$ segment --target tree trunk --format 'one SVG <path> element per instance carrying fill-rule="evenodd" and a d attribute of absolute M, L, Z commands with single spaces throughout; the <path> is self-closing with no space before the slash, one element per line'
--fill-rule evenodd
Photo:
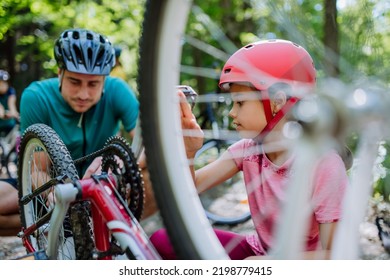
<path fill-rule="evenodd" d="M 336 77 L 340 74 L 339 63 L 339 30 L 337 20 L 337 0 L 324 0 L 325 11 L 324 16 L 324 37 L 323 39 L 325 51 L 324 56 L 325 57 L 324 62 L 325 72 L 328 76 L 332 77 Z"/>

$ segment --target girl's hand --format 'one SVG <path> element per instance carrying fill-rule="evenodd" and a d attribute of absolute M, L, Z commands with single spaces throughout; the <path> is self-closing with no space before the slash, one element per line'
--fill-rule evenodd
<path fill-rule="evenodd" d="M 192 113 L 190 104 L 187 101 L 185 96 L 183 92 L 179 90 L 178 93 L 180 99 L 181 121 L 182 128 L 185 147 L 188 158 L 193 158 L 198 150 L 202 147 L 203 143 L 204 134 L 196 120 L 194 114 Z"/>

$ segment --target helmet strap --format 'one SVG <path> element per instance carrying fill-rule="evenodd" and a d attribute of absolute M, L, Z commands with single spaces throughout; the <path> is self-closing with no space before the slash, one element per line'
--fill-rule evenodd
<path fill-rule="evenodd" d="M 296 97 L 292 97 L 287 100 L 287 101 L 285 105 L 273 116 L 272 115 L 271 106 L 269 105 L 268 108 L 269 112 L 268 114 L 271 114 L 271 118 L 269 121 L 267 115 L 267 111 L 265 108 L 265 112 L 267 120 L 267 124 L 261 132 L 253 139 L 258 143 L 262 143 L 264 139 L 272 130 L 286 114 L 298 101 L 299 99 Z M 264 99 L 263 104 L 264 108 L 266 107 L 265 101 Z M 271 104 L 270 103 L 269 98 L 268 100 L 268 104 Z"/>
<path fill-rule="evenodd" d="M 64 69 L 60 69 L 59 72 L 59 91 L 61 94 L 63 80 L 64 76 L 64 71 L 65 71 Z"/>
<path fill-rule="evenodd" d="M 269 95 L 268 90 L 262 90 L 261 93 L 261 102 L 262 102 L 265 115 L 268 124 L 271 120 L 272 120 L 273 116 L 271 105 L 271 103 Z"/>

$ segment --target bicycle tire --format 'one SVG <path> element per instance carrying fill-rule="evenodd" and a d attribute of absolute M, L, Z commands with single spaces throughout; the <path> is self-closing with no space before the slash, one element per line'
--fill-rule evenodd
<path fill-rule="evenodd" d="M 27 128 L 23 135 L 20 146 L 18 168 L 18 180 L 21 220 L 23 228 L 25 229 L 32 225 L 50 211 L 47 205 L 47 198 L 40 193 L 25 204 L 22 199 L 32 193 L 34 183 L 40 187 L 41 183 L 36 181 L 42 178 L 44 182 L 65 174 L 68 178 L 64 181 L 72 181 L 78 179 L 78 175 L 74 163 L 68 150 L 65 145 L 54 130 L 48 126 L 43 124 L 34 124 Z M 65 220 L 57 243 L 58 249 L 54 250 L 59 254 L 56 256 L 48 256 L 53 259 L 81 259 L 90 258 L 92 247 L 92 239 L 89 234 L 91 230 L 90 224 L 86 220 L 88 217 L 87 209 L 79 204 L 75 204 L 70 212 L 77 212 L 79 216 L 83 216 L 83 220 L 75 221 L 70 225 L 69 218 Z M 50 223 L 46 222 L 38 227 L 34 235 L 28 235 L 25 237 L 32 245 L 35 251 L 46 250 L 48 244 L 46 233 L 50 228 Z M 43 162 L 35 162 L 34 153 L 38 151 L 46 153 L 51 165 L 49 177 L 41 178 L 31 176 L 33 171 L 42 171 L 41 169 Z M 39 190 L 39 187 L 34 189 Z"/>
<path fill-rule="evenodd" d="M 178 137 L 177 133 L 181 130 L 178 103 L 175 88 L 179 81 L 180 42 L 190 7 L 192 1 L 147 1 L 143 24 L 143 32 L 140 42 L 140 52 L 138 82 L 140 97 L 141 125 L 148 167 L 150 173 L 152 184 L 163 221 L 179 259 L 228 259 L 226 253 L 217 239 L 205 214 L 196 190 L 187 164 L 182 164 L 187 162 L 182 137 Z M 171 159 L 174 153 L 176 159 Z"/>

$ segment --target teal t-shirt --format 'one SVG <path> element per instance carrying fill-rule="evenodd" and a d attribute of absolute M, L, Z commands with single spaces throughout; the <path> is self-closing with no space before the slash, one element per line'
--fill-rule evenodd
<path fill-rule="evenodd" d="M 43 123 L 53 128 L 66 145 L 73 159 L 77 159 L 96 151 L 103 147 L 108 138 L 116 134 L 119 130 L 121 121 L 124 128 L 128 132 L 135 128 L 139 110 L 139 103 L 134 93 L 127 84 L 123 80 L 108 76 L 105 81 L 103 94 L 101 100 L 81 117 L 82 114 L 74 111 L 64 100 L 59 90 L 59 78 L 53 78 L 41 81 L 33 82 L 23 91 L 20 104 L 20 124 L 22 134 L 31 124 Z M 84 172 L 89 163 L 86 163 L 78 172 Z"/>

